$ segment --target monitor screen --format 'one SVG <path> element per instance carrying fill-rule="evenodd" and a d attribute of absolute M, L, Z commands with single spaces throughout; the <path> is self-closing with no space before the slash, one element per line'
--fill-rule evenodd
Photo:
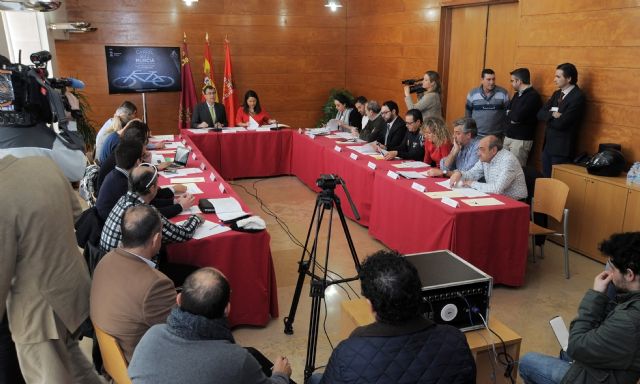
<path fill-rule="evenodd" d="M 109 94 L 155 92 L 177 92 L 181 90 L 180 47 L 153 47 L 131 46 L 105 46 Z"/>

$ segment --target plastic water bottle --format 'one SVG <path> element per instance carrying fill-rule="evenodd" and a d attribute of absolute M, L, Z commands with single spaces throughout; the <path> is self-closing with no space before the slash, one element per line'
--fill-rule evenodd
<path fill-rule="evenodd" d="M 636 184 L 640 184 L 640 162 L 635 162 L 629 170 L 627 174 L 627 185 Z"/>

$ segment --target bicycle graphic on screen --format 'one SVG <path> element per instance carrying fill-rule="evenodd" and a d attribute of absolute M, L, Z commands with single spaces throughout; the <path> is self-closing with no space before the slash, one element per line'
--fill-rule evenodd
<path fill-rule="evenodd" d="M 134 88 L 138 82 L 145 83 L 150 83 L 157 87 L 169 87 L 173 85 L 175 81 L 172 77 L 168 76 L 158 75 L 156 71 L 145 72 L 145 71 L 134 70 L 129 75 L 116 78 L 112 81 L 113 85 L 120 88 Z"/>

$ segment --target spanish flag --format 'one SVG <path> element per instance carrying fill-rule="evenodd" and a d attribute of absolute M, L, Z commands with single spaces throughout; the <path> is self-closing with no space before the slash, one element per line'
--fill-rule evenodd
<path fill-rule="evenodd" d="M 206 39 L 204 53 L 203 78 L 202 97 L 202 101 L 205 101 L 204 92 L 204 88 L 208 85 L 215 87 L 214 74 L 214 70 L 213 61 L 211 57 L 208 33 L 206 33 Z M 218 93 L 216 93 L 215 98 L 215 102 L 219 102 Z"/>
<path fill-rule="evenodd" d="M 180 97 L 179 116 L 178 125 L 179 129 L 190 128 L 192 115 L 194 108 L 197 103 L 197 98 L 188 55 L 188 51 L 186 39 L 186 33 L 183 34 L 183 44 L 181 54 L 181 80 L 182 88 Z"/>

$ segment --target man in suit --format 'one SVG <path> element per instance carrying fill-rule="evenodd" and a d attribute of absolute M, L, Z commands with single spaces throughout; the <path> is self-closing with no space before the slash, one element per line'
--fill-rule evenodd
<path fill-rule="evenodd" d="M 5 313 L 5 300 L 10 329 L 16 346 L 20 367 L 27 383 L 103 383 L 78 346 L 79 327 L 89 316 L 89 298 L 90 280 L 86 264 L 77 247 L 73 223 L 82 211 L 78 199 L 65 176 L 56 164 L 48 157 L 29 157 L 20 159 L 10 155 L 0 159 L 0 177 L 2 184 L 0 191 L 0 287 L 0 318 Z"/>
<path fill-rule="evenodd" d="M 385 129 L 379 132 L 375 137 L 371 136 L 371 140 L 377 142 L 376 145 L 380 148 L 390 151 L 397 150 L 401 145 L 407 129 L 404 119 L 398 117 L 399 109 L 397 103 L 394 101 L 386 101 L 381 108 L 381 113 L 386 125 Z"/>
<path fill-rule="evenodd" d="M 538 120 L 546 122 L 545 139 L 542 154 L 543 173 L 545 177 L 551 177 L 552 165 L 571 162 L 574 151 L 575 143 L 585 110 L 585 95 L 577 85 L 578 75 L 576 67 L 570 63 L 564 63 L 557 66 L 554 81 L 558 89 L 543 106 L 537 114 Z"/>
<path fill-rule="evenodd" d="M 176 292 L 173 282 L 165 275 L 156 269 L 155 263 L 151 259 L 159 253 L 162 240 L 162 221 L 156 210 L 150 206 L 144 204 L 128 208 L 123 217 L 121 229 L 122 235 L 122 247 L 116 248 L 103 257 L 95 269 L 91 290 L 91 318 L 96 325 L 115 338 L 122 349 L 127 361 L 130 361 L 136 346 L 146 331 L 153 325 L 165 322 L 168 315 L 176 301 Z"/>
<path fill-rule="evenodd" d="M 205 101 L 196 105 L 192 118 L 191 127 L 194 128 L 220 128 L 228 125 L 225 110 L 222 104 L 215 102 L 216 89 L 210 85 L 206 85 L 203 90 Z"/>

